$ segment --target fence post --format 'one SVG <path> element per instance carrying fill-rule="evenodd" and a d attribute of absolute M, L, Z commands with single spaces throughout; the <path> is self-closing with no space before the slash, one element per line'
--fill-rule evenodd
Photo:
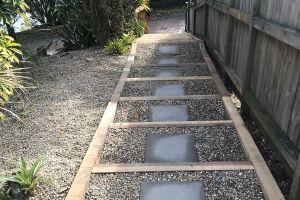
<path fill-rule="evenodd" d="M 204 15 L 205 19 L 204 20 L 204 28 L 203 32 L 204 36 L 203 39 L 206 39 L 208 36 L 208 19 L 209 13 L 208 15 L 209 6 L 207 4 L 207 0 L 205 0 L 204 11 L 205 12 Z"/>
<path fill-rule="evenodd" d="M 228 20 L 227 24 L 228 24 L 226 32 L 227 32 L 226 35 L 227 39 L 226 44 L 225 60 L 225 65 L 230 66 L 231 49 L 232 40 L 233 26 L 233 20 L 234 20 L 232 16 L 228 13 Z M 233 8 L 234 6 L 235 8 L 235 0 L 231 0 L 229 3 L 229 7 Z"/>
<path fill-rule="evenodd" d="M 261 0 L 253 0 L 252 2 L 252 6 L 250 16 L 249 30 L 248 35 L 248 39 L 246 49 L 246 56 L 244 66 L 246 70 L 245 71 L 245 77 L 242 89 L 242 96 L 244 96 L 245 92 L 249 91 L 251 88 L 251 83 L 253 68 L 255 52 L 255 49 L 257 37 L 257 30 L 254 29 L 253 24 L 253 17 L 258 17 L 260 14 Z M 248 110 L 244 101 L 243 99 L 242 101 L 242 106 L 241 111 L 244 116 L 248 114 Z"/>
<path fill-rule="evenodd" d="M 293 177 L 293 179 L 290 191 L 289 198 L 291 200 L 296 200 L 300 198 L 300 154 L 298 160 L 296 167 Z"/>
<path fill-rule="evenodd" d="M 188 32 L 189 32 L 189 2 L 185 2 L 186 6 L 185 19 L 185 31 Z"/>
<path fill-rule="evenodd" d="M 192 11 L 193 15 L 193 30 L 192 34 L 195 35 L 196 33 L 196 11 L 195 7 L 197 3 L 196 1 L 192 1 L 193 9 L 193 13 Z"/>

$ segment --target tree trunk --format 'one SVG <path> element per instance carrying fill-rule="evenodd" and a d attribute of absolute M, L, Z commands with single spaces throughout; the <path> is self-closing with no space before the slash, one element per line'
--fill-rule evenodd
<path fill-rule="evenodd" d="M 89 12 L 96 40 L 97 44 L 101 46 L 105 45 L 108 40 L 109 40 L 110 36 L 110 29 L 109 18 L 107 8 L 106 0 L 89 0 L 89 4 L 90 12 Z"/>

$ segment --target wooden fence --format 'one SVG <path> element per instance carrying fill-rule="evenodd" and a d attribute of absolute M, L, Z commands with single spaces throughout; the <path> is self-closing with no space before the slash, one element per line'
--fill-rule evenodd
<path fill-rule="evenodd" d="M 202 38 L 210 52 L 222 71 L 226 72 L 238 90 L 248 108 L 264 129 L 280 154 L 283 157 L 291 171 L 295 170 L 300 149 L 300 30 L 300 0 L 191 0 L 188 5 L 186 30 L 193 34 Z"/>

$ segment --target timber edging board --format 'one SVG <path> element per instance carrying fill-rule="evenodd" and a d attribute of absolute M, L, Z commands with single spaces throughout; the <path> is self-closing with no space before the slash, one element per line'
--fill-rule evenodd
<path fill-rule="evenodd" d="M 247 161 L 229 162 L 215 162 L 185 163 L 187 162 L 181 163 L 148 163 L 126 164 L 122 163 L 118 164 L 102 164 L 94 167 L 92 173 L 120 173 L 141 172 L 161 172 L 184 171 L 190 171 L 188 172 L 197 171 L 219 171 L 242 170 L 253 170 L 254 168 L 251 162 Z"/>
<path fill-rule="evenodd" d="M 276 147 L 278 152 L 283 159 L 284 162 L 288 169 L 288 173 L 292 173 L 296 166 L 297 160 L 298 151 L 295 147 L 282 131 L 281 129 L 273 119 L 264 112 L 268 111 L 261 112 L 262 108 L 261 104 L 250 95 L 249 92 L 243 92 L 243 85 L 238 79 L 229 67 L 225 65 L 225 64 L 219 55 L 214 51 L 214 47 L 210 44 L 212 43 L 205 38 L 205 43 L 208 48 L 209 53 L 211 54 L 214 59 L 222 68 L 221 70 L 225 70 L 226 74 L 232 82 L 235 87 L 244 100 L 246 104 L 250 108 L 250 112 L 251 112 L 258 123 L 264 129 L 268 136 L 271 140 L 272 144 Z M 262 115 L 258 113 L 265 113 Z"/>
<path fill-rule="evenodd" d="M 250 112 L 253 113 L 254 117 L 259 123 L 266 132 L 268 132 L 268 137 L 270 137 L 273 144 L 279 152 L 281 156 L 285 159 L 290 169 L 290 172 L 294 171 L 296 167 L 297 159 L 299 153 L 298 151 L 291 142 L 287 136 L 283 133 L 281 129 L 267 113 L 267 112 L 263 107 L 255 98 L 250 92 L 246 92 L 244 95 L 244 100 L 245 98 L 246 103 L 250 108 Z"/>
<path fill-rule="evenodd" d="M 220 95 L 186 95 L 184 96 L 146 96 L 148 97 L 140 96 L 134 96 L 124 97 L 120 97 L 119 101 L 146 101 L 158 100 L 156 101 L 163 100 L 180 100 L 203 99 L 213 99 L 220 98 Z"/>
<path fill-rule="evenodd" d="M 109 126 L 113 121 L 116 112 L 117 106 L 117 102 L 119 99 L 127 78 L 128 78 L 132 64 L 134 63 L 137 46 L 135 42 L 131 48 L 130 54 L 127 59 L 127 61 L 120 78 L 109 103 L 108 104 L 103 116 L 90 145 L 75 177 L 65 200 L 84 200 L 86 192 L 88 188 L 89 181 L 91 173 L 96 163 L 98 162 L 100 153 L 103 145 L 105 141 L 105 138 L 109 128 Z"/>
<path fill-rule="evenodd" d="M 281 200 L 285 199 L 272 174 L 261 154 L 252 137 L 250 133 L 246 127 L 237 109 L 233 103 L 230 97 L 224 93 L 226 89 L 219 76 L 218 73 L 213 73 L 216 69 L 207 52 L 204 45 L 203 40 L 199 45 L 204 58 L 212 73 L 217 87 L 219 87 L 219 91 L 223 92 L 222 98 L 225 108 L 230 118 L 233 122 L 235 126 L 242 145 L 245 152 L 249 160 L 252 162 L 256 172 L 261 185 L 262 190 L 264 194 L 264 197 L 268 200 Z"/>
<path fill-rule="evenodd" d="M 187 77 L 188 76 L 184 77 L 151 77 L 135 78 L 127 78 L 126 82 L 130 82 L 147 81 L 178 81 L 195 80 L 210 80 L 213 78 L 210 76 L 191 76 Z"/>
<path fill-rule="evenodd" d="M 110 128 L 141 128 L 145 127 L 149 128 L 168 127 L 179 127 L 177 126 L 184 127 L 203 126 L 217 126 L 222 125 L 233 126 L 233 124 L 232 120 L 222 120 L 220 121 L 191 121 L 171 122 L 139 122 L 119 123 L 112 123 L 110 126 Z"/>
<path fill-rule="evenodd" d="M 224 64 L 220 58 L 213 50 L 214 48 L 208 40 L 205 40 L 205 44 L 207 45 L 209 51 L 212 55 L 214 59 L 219 65 L 223 67 L 225 71 L 227 76 L 228 76 L 239 93 L 243 98 L 250 109 L 250 111 L 264 130 L 267 132 L 268 136 L 272 141 L 272 142 L 277 149 L 286 164 L 289 173 L 291 173 L 295 168 L 297 160 L 298 151 L 295 147 L 295 145 L 291 143 L 290 139 L 288 139 L 281 129 L 273 119 L 269 116 L 265 114 L 266 111 L 262 112 L 258 110 L 265 110 L 259 102 L 248 92 L 244 93 L 242 88 L 243 86 L 229 67 Z M 263 115 L 258 115 L 258 113 L 264 113 Z"/>

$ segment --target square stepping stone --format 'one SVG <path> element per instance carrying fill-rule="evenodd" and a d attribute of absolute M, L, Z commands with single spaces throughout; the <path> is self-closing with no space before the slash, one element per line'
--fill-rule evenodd
<path fill-rule="evenodd" d="M 204 187 L 204 186 L 203 182 L 197 181 L 193 182 L 153 182 L 149 183 L 145 182 L 141 183 L 140 199 L 143 200 L 205 200 Z"/>
<path fill-rule="evenodd" d="M 172 55 L 176 54 L 179 54 L 179 47 L 176 45 L 166 45 L 158 47 L 158 52 L 162 54 L 174 54 Z"/>
<path fill-rule="evenodd" d="M 197 162 L 197 155 L 195 145 L 195 138 L 193 134 L 181 134 L 177 135 L 163 134 L 147 134 L 146 144 L 145 157 L 145 162 L 148 163 L 172 162 Z"/>
<path fill-rule="evenodd" d="M 151 106 L 151 120 L 155 122 L 164 121 L 187 121 L 188 119 L 187 105 L 155 105 Z"/>
<path fill-rule="evenodd" d="M 183 76 L 183 74 L 182 70 L 176 69 L 165 69 L 160 70 L 157 70 L 154 72 L 154 76 L 157 77 L 176 77 Z"/>
<path fill-rule="evenodd" d="M 154 96 L 176 96 L 185 95 L 185 89 L 184 84 L 169 84 L 167 85 L 161 85 L 156 88 L 154 92 Z"/>
<path fill-rule="evenodd" d="M 179 62 L 177 58 L 161 58 L 163 59 L 159 59 L 158 64 L 163 65 L 167 65 L 178 64 Z"/>

